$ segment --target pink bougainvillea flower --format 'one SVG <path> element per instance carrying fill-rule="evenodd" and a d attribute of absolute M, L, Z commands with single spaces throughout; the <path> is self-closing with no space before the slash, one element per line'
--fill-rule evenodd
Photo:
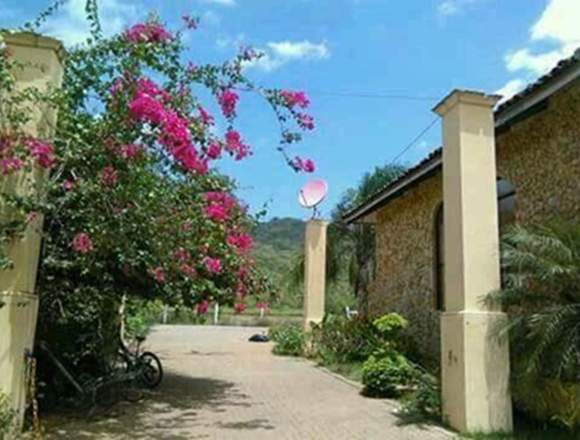
<path fill-rule="evenodd" d="M 303 163 L 303 170 L 308 173 L 311 173 L 315 171 L 315 163 L 310 159 L 306 159 Z"/>
<path fill-rule="evenodd" d="M 247 253 L 252 250 L 253 244 L 253 240 L 251 236 L 247 234 L 239 234 L 233 233 L 228 236 L 226 240 L 228 244 L 236 249 L 240 253 Z"/>
<path fill-rule="evenodd" d="M 197 272 L 195 268 L 190 265 L 186 263 L 182 263 L 180 267 L 181 272 L 186 276 L 190 278 L 196 278 L 197 276 Z"/>
<path fill-rule="evenodd" d="M 136 44 L 139 43 L 164 43 L 173 39 L 172 35 L 161 25 L 159 23 L 151 22 L 146 23 L 140 23 L 133 26 L 126 31 L 124 35 L 126 41 Z"/>
<path fill-rule="evenodd" d="M 168 148 L 170 151 L 175 149 L 189 147 L 193 148 L 188 121 L 180 116 L 175 111 L 166 111 L 163 120 L 163 129 L 159 140 L 161 144 Z"/>
<path fill-rule="evenodd" d="M 210 143 L 206 150 L 206 155 L 211 159 L 215 160 L 220 158 L 221 157 L 222 147 L 219 142 L 214 142 Z"/>
<path fill-rule="evenodd" d="M 299 113 L 297 116 L 298 124 L 302 129 L 307 130 L 314 130 L 315 126 L 313 117 L 307 114 L 303 113 Z"/>
<path fill-rule="evenodd" d="M 234 310 L 236 314 L 241 314 L 246 310 L 247 306 L 245 303 L 243 303 L 239 302 L 239 303 L 234 304 Z"/>
<path fill-rule="evenodd" d="M 202 315 L 207 313 L 209 309 L 209 302 L 206 300 L 204 300 L 197 304 L 196 311 L 198 315 Z"/>
<path fill-rule="evenodd" d="M 72 242 L 72 248 L 77 252 L 82 254 L 86 254 L 90 252 L 94 249 L 93 243 L 89 235 L 84 232 L 82 232 L 75 235 Z"/>
<path fill-rule="evenodd" d="M 286 90 L 280 91 L 280 96 L 283 98 L 284 102 L 287 107 L 292 108 L 296 106 L 303 109 L 308 107 L 310 103 L 309 99 L 305 93 L 300 91 L 300 92 Z"/>
<path fill-rule="evenodd" d="M 153 97 L 146 94 L 141 94 L 137 93 L 135 97 L 129 104 L 129 110 L 130 114 L 134 119 L 155 124 L 159 124 L 164 120 L 165 114 L 165 110 L 162 104 Z"/>
<path fill-rule="evenodd" d="M 240 160 L 246 157 L 251 154 L 251 150 L 249 146 L 243 143 L 241 136 L 236 130 L 230 129 L 226 132 L 225 138 L 226 149 L 236 160 Z"/>
<path fill-rule="evenodd" d="M 236 112 L 236 107 L 239 97 L 236 93 L 229 89 L 225 89 L 217 96 L 218 102 L 225 117 L 229 118 L 235 116 Z"/>
<path fill-rule="evenodd" d="M 159 87 L 155 82 L 150 79 L 145 77 L 142 77 L 137 80 L 136 85 L 136 95 L 147 95 L 156 98 L 160 98 L 162 102 L 166 102 L 170 101 L 171 97 L 167 91 Z"/>
<path fill-rule="evenodd" d="M 46 169 L 50 168 L 55 164 L 56 160 L 54 154 L 54 147 L 50 144 L 37 139 L 31 139 L 27 141 L 27 147 L 31 155 L 36 159 L 36 163 L 41 167 Z"/>
<path fill-rule="evenodd" d="M 200 121 L 205 125 L 209 126 L 213 125 L 215 121 L 213 116 L 204 108 L 204 107 L 200 106 L 198 108 Z"/>
<path fill-rule="evenodd" d="M 181 262 L 185 262 L 189 260 L 191 256 L 189 251 L 183 248 L 177 248 L 173 253 L 173 257 L 177 260 Z"/>
<path fill-rule="evenodd" d="M 142 146 L 138 144 L 125 144 L 127 145 L 122 145 L 120 148 L 120 154 L 122 158 L 128 161 L 131 161 L 135 159 L 139 154 L 142 150 Z"/>
<path fill-rule="evenodd" d="M 228 209 L 223 205 L 213 204 L 204 208 L 204 213 L 206 217 L 214 221 L 219 222 L 224 222 L 229 219 L 229 214 Z"/>
<path fill-rule="evenodd" d="M 22 161 L 18 158 L 11 157 L 11 158 L 0 159 L 0 168 L 3 175 L 8 175 L 12 173 L 21 169 L 24 165 Z"/>
<path fill-rule="evenodd" d="M 249 268 L 248 268 L 244 266 L 238 269 L 238 277 L 241 282 L 245 281 L 249 274 Z"/>
<path fill-rule="evenodd" d="M 220 259 L 207 256 L 203 259 L 203 263 L 207 271 L 211 274 L 217 274 L 221 273 L 222 269 L 222 264 Z"/>
<path fill-rule="evenodd" d="M 75 184 L 76 183 L 72 180 L 68 179 L 63 182 L 62 187 L 64 191 L 70 191 L 74 188 Z"/>
<path fill-rule="evenodd" d="M 100 179 L 103 186 L 111 188 L 115 187 L 118 181 L 118 172 L 113 166 L 109 165 L 102 170 Z"/>
<path fill-rule="evenodd" d="M 165 271 L 164 271 L 163 267 L 159 266 L 152 270 L 152 273 L 155 280 L 160 283 L 164 283 L 166 279 Z"/>
<path fill-rule="evenodd" d="M 264 301 L 260 301 L 256 303 L 256 308 L 259 309 L 267 310 L 268 308 L 268 303 Z"/>
<path fill-rule="evenodd" d="M 220 191 L 211 191 L 204 194 L 204 198 L 206 202 L 214 204 L 220 204 L 224 206 L 228 210 L 229 210 L 237 206 L 237 200 L 231 195 L 226 192 Z"/>
<path fill-rule="evenodd" d="M 308 159 L 305 160 L 297 156 L 290 163 L 290 164 L 295 171 L 302 171 L 307 173 L 311 173 L 315 171 L 315 164 L 312 160 Z"/>

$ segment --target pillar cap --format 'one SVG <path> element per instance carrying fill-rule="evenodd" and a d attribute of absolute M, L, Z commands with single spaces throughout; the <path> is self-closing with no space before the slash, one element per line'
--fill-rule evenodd
<path fill-rule="evenodd" d="M 433 111 L 442 117 L 458 104 L 463 104 L 487 107 L 492 108 L 498 103 L 501 98 L 501 95 L 489 95 L 479 91 L 465 90 L 455 89 L 449 94 L 438 104 L 433 109 Z"/>
<path fill-rule="evenodd" d="M 2 40 L 9 46 L 18 46 L 40 48 L 54 51 L 61 62 L 63 61 L 66 55 L 66 51 L 63 44 L 60 40 L 54 38 L 41 35 L 33 32 L 7 31 L 2 31 L 0 34 L 0 40 Z"/>
<path fill-rule="evenodd" d="M 326 226 L 329 222 L 328 220 L 316 218 L 311 218 L 306 221 L 306 223 L 319 224 L 326 224 Z"/>

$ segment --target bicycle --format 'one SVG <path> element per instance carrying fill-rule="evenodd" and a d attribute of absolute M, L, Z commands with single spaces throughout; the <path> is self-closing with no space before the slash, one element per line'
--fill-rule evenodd
<path fill-rule="evenodd" d="M 137 345 L 133 352 L 120 340 L 116 359 L 109 363 L 102 362 L 101 368 L 96 369 L 105 372 L 95 377 L 86 373 L 76 376 L 62 363 L 50 349 L 46 341 L 38 341 L 37 346 L 37 352 L 53 365 L 56 370 L 49 373 L 43 382 L 50 382 L 59 403 L 63 403 L 77 409 L 91 409 L 91 411 L 97 407 L 109 407 L 121 400 L 127 400 L 133 402 L 142 399 L 142 393 L 139 388 L 155 389 L 161 382 L 163 377 L 163 370 L 159 358 L 149 351 L 141 352 L 141 345 L 144 341 L 145 337 L 136 337 Z M 83 363 L 93 365 L 101 362 L 94 359 Z"/>
<path fill-rule="evenodd" d="M 157 355 L 149 351 L 141 352 L 141 345 L 147 339 L 143 336 L 135 336 L 136 346 L 134 351 L 130 350 L 121 337 L 119 343 L 119 355 L 125 365 L 125 371 L 134 373 L 137 380 L 144 386 L 149 389 L 153 389 L 160 385 L 163 378 L 163 370 L 161 362 Z"/>
<path fill-rule="evenodd" d="M 124 371 L 114 368 L 109 368 L 105 374 L 96 377 L 86 374 L 76 376 L 68 370 L 50 349 L 46 341 L 38 341 L 37 346 L 37 351 L 41 356 L 45 356 L 60 374 L 60 378 L 53 372 L 46 379 L 57 392 L 53 393 L 58 396 L 59 402 L 78 409 L 93 409 L 99 406 L 107 408 L 120 399 L 120 391 L 125 399 L 131 401 L 139 400 L 141 396 L 135 393 L 133 385 L 137 376 L 134 371 Z"/>

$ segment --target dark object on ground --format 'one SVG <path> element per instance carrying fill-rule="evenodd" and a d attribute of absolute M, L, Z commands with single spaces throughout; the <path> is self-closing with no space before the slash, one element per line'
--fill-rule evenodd
<path fill-rule="evenodd" d="M 263 334 L 253 334 L 249 339 L 250 342 L 269 342 L 269 338 L 267 335 Z"/>

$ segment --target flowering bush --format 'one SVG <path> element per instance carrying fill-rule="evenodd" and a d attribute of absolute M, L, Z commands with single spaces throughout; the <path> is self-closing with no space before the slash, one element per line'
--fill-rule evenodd
<path fill-rule="evenodd" d="M 44 246 L 38 284 L 41 296 L 40 332 L 51 333 L 55 327 L 73 334 L 88 332 L 96 338 L 94 328 L 101 323 L 103 304 L 116 303 L 124 294 L 196 308 L 205 314 L 209 300 L 235 305 L 236 312 L 244 312 L 247 293 L 267 293 L 270 287 L 255 266 L 250 254 L 252 240 L 248 233 L 253 223 L 245 207 L 233 194 L 233 182 L 213 169 L 213 162 L 227 155 L 239 161 L 251 154 L 250 147 L 234 125 L 242 92 L 262 95 L 278 117 L 282 128 L 279 150 L 284 160 L 296 171 L 314 171 L 314 164 L 307 160 L 298 165 L 287 150 L 302 137 L 300 132 L 313 124 L 311 117 L 300 112 L 310 104 L 305 94 L 257 88 L 243 74 L 243 65 L 258 55 L 248 48 L 220 66 L 196 64 L 184 59 L 183 32 L 197 28 L 198 20 L 187 16 L 184 30 L 170 31 L 156 18 L 135 25 L 113 38 L 103 38 L 95 11 L 90 10 L 91 39 L 68 53 L 62 89 L 42 93 L 34 89 L 17 90 L 13 73 L 20 67 L 0 39 L 0 172 L 5 179 L 37 167 L 51 172 L 40 193 L 18 199 L 9 194 L 1 194 L 0 202 L 14 212 L 9 223 L 0 225 L 0 253 L 30 219 L 30 213 L 44 213 Z M 58 110 L 58 123 L 52 141 L 28 136 L 21 129 L 40 100 Z M 199 85 L 208 89 L 223 113 L 226 129 L 220 134 L 214 127 L 216 116 L 209 113 L 193 91 Z M 4 268 L 10 264 L 5 253 L 0 254 Z M 41 24 L 43 16 L 29 30 Z"/>

